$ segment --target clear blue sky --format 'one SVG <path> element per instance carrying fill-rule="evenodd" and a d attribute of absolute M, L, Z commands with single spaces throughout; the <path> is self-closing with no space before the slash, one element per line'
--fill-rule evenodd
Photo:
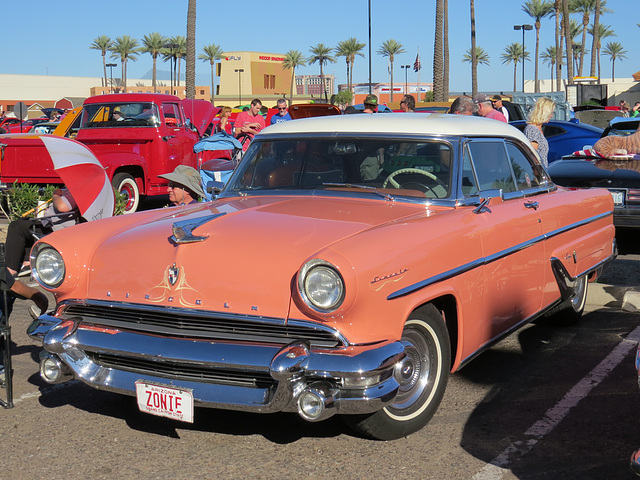
<path fill-rule="evenodd" d="M 114 38 L 126 33 L 139 40 L 146 34 L 157 32 L 167 36 L 186 35 L 187 0 L 110 0 L 106 2 L 67 0 L 61 2 L 33 1 L 10 1 L 3 10 L 3 47 L 0 51 L 0 73 L 47 75 L 102 76 L 102 62 L 100 52 L 88 49 L 94 38 L 101 34 Z M 307 56 L 310 47 L 321 43 L 333 48 L 340 41 L 353 36 L 363 43 L 368 41 L 368 0 L 325 0 L 321 2 L 278 0 L 240 2 L 197 0 L 197 50 L 213 42 L 228 51 L 261 51 L 281 54 L 295 48 Z M 388 81 L 387 60 L 376 53 L 383 41 L 393 38 L 402 44 L 407 52 L 396 57 L 393 82 L 403 84 L 405 76 L 400 64 L 413 64 L 419 48 L 422 65 L 421 81 L 432 81 L 432 62 L 435 0 L 372 0 L 372 81 Z M 513 87 L 513 64 L 503 65 L 500 56 L 509 43 L 522 42 L 522 31 L 513 31 L 513 25 L 533 22 L 521 9 L 524 2 L 512 0 L 502 2 L 475 0 L 477 44 L 488 52 L 491 66 L 479 66 L 478 86 L 481 91 L 510 91 Z M 614 12 L 601 16 L 601 23 L 610 26 L 617 35 L 604 40 L 603 45 L 611 41 L 621 42 L 627 58 L 615 61 L 616 78 L 629 77 L 640 69 L 640 2 L 636 0 L 608 0 L 605 5 Z M 470 46 L 470 24 L 469 1 L 449 0 L 450 91 L 471 91 L 470 65 L 461 61 Z M 141 78 L 153 67 L 150 55 L 141 54 L 137 61 L 128 63 L 128 78 Z M 541 51 L 554 44 L 554 21 L 553 17 L 542 20 Z M 338 83 L 346 83 L 346 67 L 342 56 L 337 62 L 326 67 L 324 72 L 335 74 Z M 354 82 L 368 81 L 368 58 L 356 57 Z M 198 82 L 209 78 L 209 65 L 199 60 L 197 67 Z M 533 59 L 535 31 L 526 32 L 525 44 Z M 611 60 L 602 54 L 602 77 L 611 77 Z M 319 74 L 318 64 L 301 68 L 297 73 Z M 526 79 L 533 79 L 533 61 L 526 63 Z M 549 78 L 549 66 L 541 63 L 540 78 Z M 411 69 L 408 80 L 415 83 L 417 75 Z M 159 62 L 159 69 L 169 70 L 168 63 Z M 587 37 L 587 49 L 591 48 L 591 36 Z M 518 66 L 518 85 L 522 82 Z M 368 45 L 363 52 L 368 57 Z"/>

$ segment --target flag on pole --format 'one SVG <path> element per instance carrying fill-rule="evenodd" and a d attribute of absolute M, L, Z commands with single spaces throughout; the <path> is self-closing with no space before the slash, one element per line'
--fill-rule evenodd
<path fill-rule="evenodd" d="M 421 64 L 419 54 L 419 52 L 416 57 L 416 59 L 413 66 L 414 72 L 418 72 L 421 68 Z"/>

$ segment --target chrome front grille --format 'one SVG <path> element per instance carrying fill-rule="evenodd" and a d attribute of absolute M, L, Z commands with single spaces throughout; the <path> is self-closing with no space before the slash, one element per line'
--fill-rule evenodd
<path fill-rule="evenodd" d="M 178 363 L 164 360 L 160 361 L 100 353 L 87 353 L 93 362 L 101 366 L 114 369 L 138 373 L 142 375 L 158 376 L 169 379 L 184 380 L 256 388 L 269 388 L 275 385 L 275 381 L 268 372 L 245 371 L 209 368 L 200 364 L 191 364 L 183 362 Z"/>
<path fill-rule="evenodd" d="M 233 315 L 219 312 L 210 312 L 188 309 L 93 301 L 79 303 L 70 303 L 64 306 L 61 313 L 68 317 L 81 317 L 83 324 L 101 326 L 165 336 L 216 340 L 243 341 L 285 345 L 295 341 L 308 341 L 312 347 L 331 348 L 347 345 L 335 330 L 312 322 L 294 321 L 286 322 L 282 319 Z"/>

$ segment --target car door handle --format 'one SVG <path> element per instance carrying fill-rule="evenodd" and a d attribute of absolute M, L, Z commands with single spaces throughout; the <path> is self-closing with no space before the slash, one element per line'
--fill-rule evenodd
<path fill-rule="evenodd" d="M 163 135 L 162 140 L 166 142 L 170 140 L 171 139 L 177 137 L 174 135 L 170 135 L 172 136 L 164 136 Z"/>
<path fill-rule="evenodd" d="M 525 202 L 524 206 L 526 207 L 524 208 L 532 208 L 535 210 L 537 210 L 539 206 L 539 203 L 535 201 L 530 201 L 532 202 Z"/>

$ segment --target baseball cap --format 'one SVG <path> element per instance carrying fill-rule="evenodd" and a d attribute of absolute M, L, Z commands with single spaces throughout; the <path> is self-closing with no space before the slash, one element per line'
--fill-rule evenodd
<path fill-rule="evenodd" d="M 370 94 L 368 95 L 367 95 L 363 103 L 367 105 L 377 106 L 378 104 L 378 99 L 376 95 Z"/>
<path fill-rule="evenodd" d="M 477 104 L 487 102 L 491 102 L 491 98 L 488 96 L 484 94 L 476 94 L 473 98 L 474 103 Z"/>

